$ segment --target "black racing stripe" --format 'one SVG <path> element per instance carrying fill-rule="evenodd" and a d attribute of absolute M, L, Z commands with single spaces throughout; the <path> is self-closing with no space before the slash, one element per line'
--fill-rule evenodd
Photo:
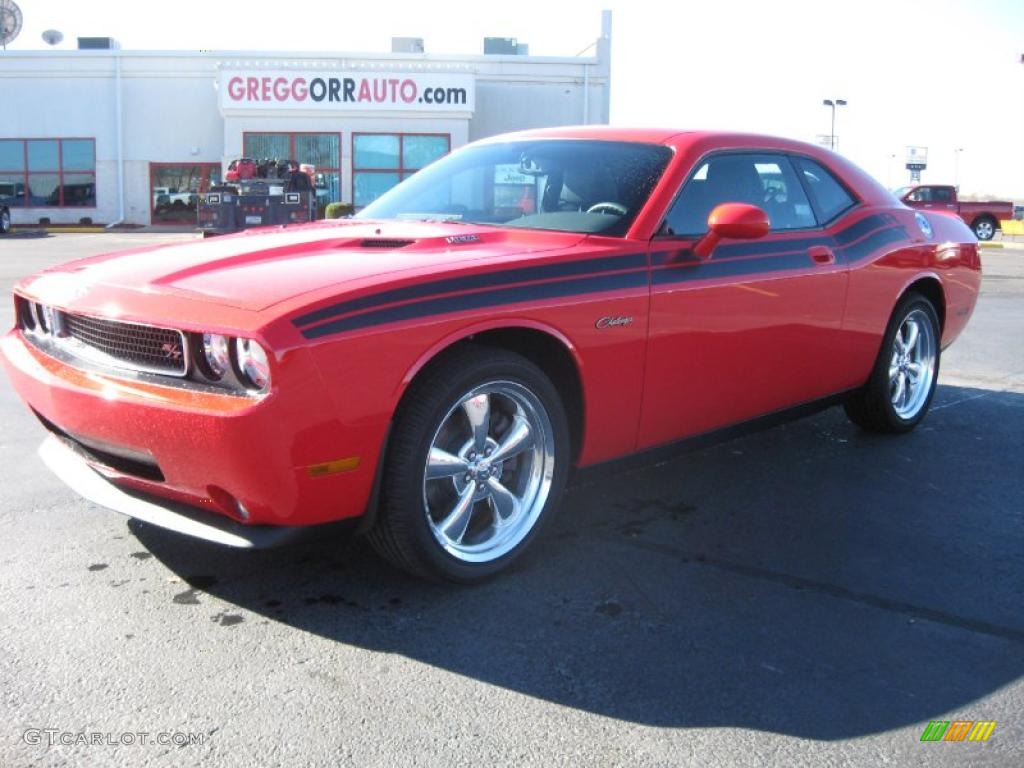
<path fill-rule="evenodd" d="M 852 264 L 866 259 L 881 247 L 897 242 L 910 240 L 908 234 L 902 226 L 897 226 L 878 231 L 862 240 L 845 248 L 844 253 L 848 263 Z"/>
<path fill-rule="evenodd" d="M 652 275 L 652 282 L 656 285 L 689 281 L 749 275 L 753 276 L 770 272 L 804 268 L 812 266 L 806 251 L 781 255 L 769 256 L 763 259 L 738 259 L 718 261 L 714 259 L 704 262 L 683 262 L 686 266 L 655 271 Z"/>
<path fill-rule="evenodd" d="M 872 231 L 888 224 L 887 217 L 876 214 L 867 217 L 835 233 L 834 238 L 840 246 L 844 246 L 864 236 Z"/>
<path fill-rule="evenodd" d="M 467 310 L 545 299 L 643 287 L 648 284 L 647 270 L 585 277 L 545 283 L 515 286 L 445 297 L 389 307 L 350 316 L 303 330 L 302 335 L 308 339 L 394 322 Z"/>
<path fill-rule="evenodd" d="M 756 242 L 734 243 L 717 247 L 715 251 L 715 258 L 738 258 L 750 256 L 767 256 L 792 252 L 805 252 L 811 247 L 818 245 L 834 246 L 834 241 L 827 236 L 821 235 L 811 238 L 803 238 L 760 244 Z"/>
<path fill-rule="evenodd" d="M 872 214 L 831 235 L 823 232 L 803 237 L 769 242 L 735 242 L 718 246 L 715 251 L 716 258 L 768 255 L 806 249 L 818 245 L 833 247 L 842 246 L 856 240 L 871 231 L 893 221 L 889 215 Z M 652 253 L 652 266 L 665 265 L 676 251 L 668 250 Z M 771 234 L 781 234 L 778 230 Z"/>
<path fill-rule="evenodd" d="M 778 255 L 793 252 L 804 252 L 812 246 L 819 245 L 835 246 L 835 242 L 827 236 L 821 235 L 811 238 L 802 238 L 782 241 L 733 243 L 717 246 L 714 252 L 714 260 L 740 259 L 751 256 L 760 257 Z M 671 261 L 681 251 L 675 250 L 652 253 L 652 265 L 655 269 L 669 265 Z M 693 256 L 693 262 L 699 261 Z"/>
<path fill-rule="evenodd" d="M 762 258 L 732 259 L 721 260 L 714 258 L 706 262 L 694 261 L 681 262 L 678 267 L 655 270 L 652 274 L 652 284 L 659 285 L 689 281 L 748 275 L 753 276 L 772 272 L 806 268 L 812 265 L 805 251 L 775 255 L 767 254 Z M 877 231 L 850 245 L 836 249 L 837 262 L 853 263 L 864 259 L 886 244 L 908 239 L 904 227 L 889 227 Z M 818 244 L 829 245 L 827 241 L 821 240 Z"/>
<path fill-rule="evenodd" d="M 421 283 L 381 292 L 334 304 L 297 317 L 292 321 L 295 326 L 305 326 L 342 315 L 376 308 L 381 305 L 413 300 L 444 294 L 516 283 L 560 278 L 597 272 L 605 272 L 643 268 L 647 265 L 645 253 L 595 258 L 530 267 L 501 270 Z"/>

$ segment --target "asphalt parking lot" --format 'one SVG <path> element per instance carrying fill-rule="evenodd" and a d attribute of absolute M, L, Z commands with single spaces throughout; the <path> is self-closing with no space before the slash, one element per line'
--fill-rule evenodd
<path fill-rule="evenodd" d="M 1024 250 L 986 251 L 984 293 L 968 331 L 945 355 L 933 412 L 917 431 L 900 439 L 868 436 L 854 428 L 839 409 L 665 463 L 573 487 L 549 533 L 512 572 L 482 587 L 465 589 L 419 584 L 379 562 L 362 542 L 341 536 L 272 551 L 241 553 L 182 539 L 81 501 L 50 475 L 33 452 L 45 434 L 0 375 L 0 616 L 0 765 L 353 765 L 730 765 L 1021 765 L 1024 732 Z M 78 255 L 185 237 L 173 234 L 61 235 L 0 239 L 0 291 L 6 296 L 17 277 Z M 929 720 L 997 720 L 988 743 L 921 743 Z M 150 744 L 161 733 L 198 734 L 202 743 L 183 746 Z M 59 732 L 102 734 L 102 744 L 65 744 Z M 11 324 L 10 301 L 1 302 L 0 322 Z"/>

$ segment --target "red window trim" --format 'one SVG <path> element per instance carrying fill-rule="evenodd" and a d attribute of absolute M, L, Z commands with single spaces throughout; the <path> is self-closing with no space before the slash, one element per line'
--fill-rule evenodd
<path fill-rule="evenodd" d="M 13 203 L 11 207 L 20 210 L 36 210 L 60 208 L 69 208 L 75 210 L 94 210 L 98 208 L 98 188 L 96 184 L 96 137 L 73 136 L 61 137 L 46 136 L 36 137 L 2 137 L 0 140 L 9 141 L 21 141 L 23 145 L 23 164 L 21 169 L 0 169 L 1 175 L 19 175 L 23 177 L 25 195 L 24 204 Z M 94 191 L 94 204 L 90 206 L 64 205 L 64 190 L 63 141 L 91 141 L 93 146 L 93 170 L 70 170 L 66 172 L 70 175 L 92 175 Z M 58 175 L 59 202 L 55 205 L 28 205 L 27 194 L 30 190 L 29 178 L 34 175 Z M 29 171 L 27 145 L 29 141 L 56 141 L 58 145 L 58 166 L 56 170 L 42 171 Z"/>
<path fill-rule="evenodd" d="M 399 175 L 399 181 L 403 180 L 403 175 L 414 173 L 422 168 L 413 168 L 404 166 L 404 143 L 406 137 L 442 137 L 447 139 L 447 149 L 445 154 L 451 153 L 451 133 L 421 132 L 367 131 L 365 132 L 352 132 L 351 139 L 352 174 L 350 187 L 351 201 L 355 206 L 355 178 L 357 173 L 390 173 Z M 360 136 L 397 136 L 399 140 L 399 167 L 388 168 L 360 167 L 356 165 L 356 139 Z"/>

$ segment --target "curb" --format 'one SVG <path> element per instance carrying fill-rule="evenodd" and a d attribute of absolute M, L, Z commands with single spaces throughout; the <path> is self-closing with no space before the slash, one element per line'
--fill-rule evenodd
<path fill-rule="evenodd" d="M 53 227 L 20 227 L 16 226 L 11 229 L 12 234 L 38 233 L 40 232 L 48 234 L 71 233 L 102 233 L 108 230 L 102 226 Z"/>
<path fill-rule="evenodd" d="M 983 249 L 1003 249 L 1009 251 L 1020 251 L 1024 250 L 1024 242 L 1006 241 L 1001 242 L 980 242 L 979 247 Z"/>

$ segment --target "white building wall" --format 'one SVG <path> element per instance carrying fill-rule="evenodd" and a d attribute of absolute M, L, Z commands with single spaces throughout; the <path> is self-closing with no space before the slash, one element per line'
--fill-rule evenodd
<path fill-rule="evenodd" d="M 0 92 L 4 97 L 0 116 L 0 138 L 94 138 L 96 143 L 96 208 L 12 208 L 13 224 L 33 224 L 45 216 L 55 223 L 77 223 L 83 216 L 104 224 L 118 219 L 118 197 L 115 56 L 122 60 L 123 148 L 126 222 L 146 225 L 151 217 L 150 163 L 228 162 L 242 153 L 242 132 L 336 132 L 341 133 L 342 197 L 350 202 L 352 190 L 352 132 L 448 133 L 453 149 L 480 138 L 508 131 L 555 125 L 607 122 L 609 77 L 606 41 L 593 58 L 556 58 L 505 56 L 431 56 L 427 54 L 382 54 L 370 55 L 238 53 L 230 59 L 194 52 L 69 51 L 0 51 Z M 431 112 L 307 112 L 263 110 L 245 112 L 220 109 L 217 83 L 221 69 L 272 70 L 283 68 L 313 69 L 329 76 L 332 71 L 453 72 L 472 76 L 475 81 L 475 111 L 471 113 Z M 589 98 L 584 99 L 584 81 L 589 81 Z"/>

